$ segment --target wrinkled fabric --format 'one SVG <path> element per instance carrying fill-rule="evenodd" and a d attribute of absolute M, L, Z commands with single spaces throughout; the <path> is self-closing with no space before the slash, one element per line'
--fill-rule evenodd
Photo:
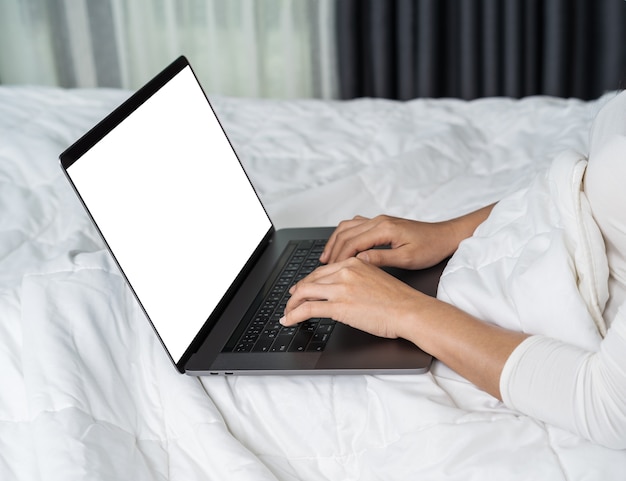
<path fill-rule="evenodd" d="M 608 295 L 608 266 L 602 236 L 592 217 L 586 200 L 581 190 L 583 174 L 587 163 L 584 157 L 574 152 L 567 151 L 557 157 L 544 175 L 540 175 L 530 186 L 500 201 L 485 222 L 478 227 L 472 237 L 462 242 L 443 274 L 440 283 L 438 297 L 482 319 L 512 330 L 545 335 L 591 350 L 596 350 L 607 328 L 602 314 Z"/>
<path fill-rule="evenodd" d="M 58 154 L 126 98 L 129 93 L 113 90 L 73 90 L 0 87 L 0 361 L 0 479 L 51 480 L 93 479 L 234 480 L 444 479 L 448 480 L 521 479 L 620 479 L 626 467 L 625 452 L 601 448 L 580 437 L 509 409 L 436 362 L 431 373 L 420 376 L 187 377 L 176 373 L 109 257 L 58 166 Z M 344 102 L 302 100 L 286 101 L 214 98 L 215 109 L 276 226 L 331 225 L 346 217 L 384 213 L 428 220 L 448 218 L 492 202 L 527 185 L 564 148 L 584 150 L 590 122 L 600 102 L 553 99 L 418 100 L 406 102 L 366 99 Z"/>
<path fill-rule="evenodd" d="M 626 449 L 626 351 L 625 280 L 626 213 L 623 207 L 623 182 L 626 177 L 626 94 L 621 93 L 604 107 L 593 122 L 589 156 L 567 151 L 555 159 L 548 172 L 528 188 L 500 202 L 488 220 L 478 228 L 474 237 L 461 245 L 443 276 L 439 294 L 441 298 L 498 325 L 533 335 L 518 346 L 505 364 L 500 383 L 503 400 L 510 407 L 541 420 L 567 429 L 603 445 L 616 449 Z M 500 302 L 488 302 L 496 296 Z"/>
<path fill-rule="evenodd" d="M 610 271 L 609 284 L 610 296 L 605 315 L 608 321 L 615 316 L 617 311 L 626 300 L 626 255 L 624 251 L 626 244 L 626 212 L 624 208 L 624 181 L 626 177 L 626 92 L 622 92 L 602 109 L 593 124 L 590 143 L 589 165 L 585 174 L 584 191 L 590 203 L 593 216 L 603 234 Z"/>

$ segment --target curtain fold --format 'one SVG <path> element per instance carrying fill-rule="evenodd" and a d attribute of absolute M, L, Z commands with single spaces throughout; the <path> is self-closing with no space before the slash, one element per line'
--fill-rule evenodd
<path fill-rule="evenodd" d="M 207 92 L 228 95 L 262 97 L 312 97 L 331 98 L 337 96 L 334 14 L 334 0 L 184 0 L 1 0 L 0 5 L 0 82 L 7 84 L 38 84 L 68 87 L 118 87 L 136 90 L 181 53 L 188 57 Z"/>
<path fill-rule="evenodd" d="M 487 96 L 503 96 L 518 97 L 540 94 L 588 99 L 597 97 L 605 91 L 620 88 L 626 74 L 626 2 L 617 0 L 452 0 L 337 0 L 337 28 L 340 93 L 342 98 L 369 96 L 405 99 L 417 97 L 458 97 L 468 99 Z"/>

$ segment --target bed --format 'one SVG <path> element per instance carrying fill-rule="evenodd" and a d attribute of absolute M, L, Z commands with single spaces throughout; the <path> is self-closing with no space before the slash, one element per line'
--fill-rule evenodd
<path fill-rule="evenodd" d="M 448 480 L 610 480 L 625 479 L 626 451 L 608 449 L 513 411 L 437 362 L 428 374 L 403 376 L 281 376 L 196 378 L 178 374 L 170 364 L 58 167 L 57 155 L 131 93 L 117 89 L 71 90 L 38 87 L 0 87 L 0 386 L 0 480 L 50 480 L 376 480 L 437 479 Z M 276 227 L 331 225 L 357 214 L 369 216 L 384 213 L 430 221 L 456 216 L 495 201 L 529 184 L 564 148 L 586 149 L 590 123 L 606 96 L 592 101 L 548 97 L 488 98 L 473 101 L 420 99 L 405 102 L 366 98 L 346 101 L 238 99 L 214 96 L 211 101 Z"/>

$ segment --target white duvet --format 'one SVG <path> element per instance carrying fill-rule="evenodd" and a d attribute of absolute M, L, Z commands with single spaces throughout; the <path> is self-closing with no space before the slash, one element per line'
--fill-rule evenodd
<path fill-rule="evenodd" d="M 539 175 L 528 188 L 522 189 L 499 202 L 488 219 L 460 247 L 449 263 L 440 283 L 438 297 L 478 317 L 511 330 L 547 336 L 595 352 L 607 329 L 602 315 L 608 296 L 608 283 L 609 271 L 602 235 L 594 220 L 586 197 L 582 191 L 583 177 L 587 163 L 585 156 L 575 151 L 565 151 L 558 155 L 543 175 Z"/>
<path fill-rule="evenodd" d="M 129 94 L 113 90 L 69 91 L 53 89 L 1 87 L 0 92 L 0 372 L 0 479 L 265 480 L 482 479 L 617 480 L 626 474 L 626 452 L 602 448 L 572 434 L 513 412 L 436 362 L 431 373 L 419 376 L 332 376 L 193 378 L 175 373 L 58 168 L 57 155 Z M 215 98 L 213 104 L 276 226 L 331 225 L 346 217 L 384 213 L 428 220 L 443 219 L 485 205 L 531 185 L 538 173 L 546 172 L 555 156 L 570 147 L 585 152 L 589 125 L 602 101 L 589 102 L 536 97 L 522 100 L 488 99 L 471 102 L 452 100 L 420 100 L 405 102 L 366 99 L 344 102 L 306 100 L 288 101 Z M 489 309 L 500 300 L 488 299 Z"/>

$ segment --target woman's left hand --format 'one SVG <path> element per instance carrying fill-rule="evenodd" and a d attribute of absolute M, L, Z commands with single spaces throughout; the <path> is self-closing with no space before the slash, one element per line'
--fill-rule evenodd
<path fill-rule="evenodd" d="M 379 337 L 394 338 L 403 336 L 402 328 L 419 309 L 419 305 L 428 297 L 375 266 L 354 257 L 340 262 L 322 266 L 290 289 L 291 297 L 286 307 L 285 315 L 281 320 L 282 325 L 293 325 L 311 318 L 330 318 Z"/>

